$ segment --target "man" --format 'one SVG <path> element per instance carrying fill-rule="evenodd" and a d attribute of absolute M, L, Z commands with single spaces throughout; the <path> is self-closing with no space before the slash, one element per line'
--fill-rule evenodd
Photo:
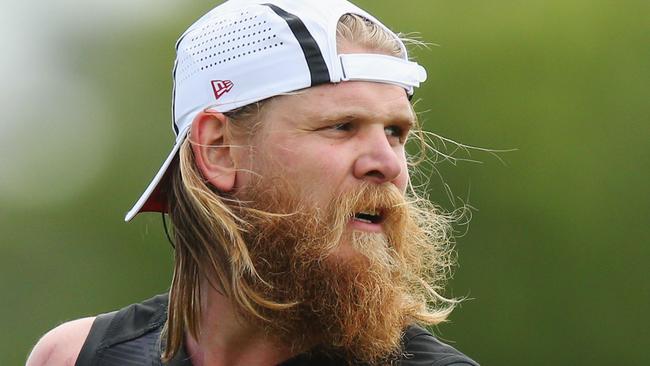
<path fill-rule="evenodd" d="M 190 27 L 179 39 L 174 74 L 174 129 L 177 136 L 175 147 L 148 188 L 126 217 L 127 222 L 141 211 L 167 212 L 174 226 L 175 270 L 170 292 L 115 312 L 62 324 L 43 337 L 28 360 L 28 365 L 338 365 L 343 364 L 478 365 L 416 324 L 431 325 L 444 321 L 456 303 L 438 294 L 450 266 L 449 227 L 451 218 L 408 191 L 409 179 L 405 142 L 418 125 L 409 99 L 427 74 L 421 66 L 409 61 L 403 42 L 371 15 L 344 0 L 231 0 L 213 9 Z"/>

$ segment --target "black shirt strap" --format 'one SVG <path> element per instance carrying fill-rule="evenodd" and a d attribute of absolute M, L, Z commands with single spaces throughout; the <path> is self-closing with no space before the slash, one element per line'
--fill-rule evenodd
<path fill-rule="evenodd" d="M 98 315 L 93 322 L 90 332 L 83 345 L 79 355 L 74 366 L 94 366 L 96 358 L 95 356 L 100 347 L 108 329 L 117 312 L 112 312 L 110 313 Z"/>

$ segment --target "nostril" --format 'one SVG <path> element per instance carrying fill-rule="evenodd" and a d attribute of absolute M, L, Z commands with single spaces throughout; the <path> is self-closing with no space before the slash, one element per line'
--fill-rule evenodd
<path fill-rule="evenodd" d="M 368 177 L 372 177 L 377 178 L 383 180 L 385 179 L 385 175 L 381 172 L 378 170 L 373 170 L 366 173 L 367 178 Z"/>

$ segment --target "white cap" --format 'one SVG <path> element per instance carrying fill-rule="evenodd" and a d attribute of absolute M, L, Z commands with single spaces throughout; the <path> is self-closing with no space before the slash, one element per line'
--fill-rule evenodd
<path fill-rule="evenodd" d="M 345 0 L 230 0 L 214 8 L 189 27 L 176 43 L 177 55 L 173 71 L 174 83 L 172 106 L 174 120 L 173 127 L 176 139 L 171 152 L 146 190 L 125 217 L 127 222 L 140 212 L 166 212 L 166 198 L 158 186 L 184 140 L 195 116 L 205 109 L 226 112 L 274 96 L 326 83 L 338 83 L 344 81 L 369 81 L 394 84 L 403 87 L 409 95 L 427 78 L 426 69 L 408 59 L 406 48 L 396 35 L 368 13 Z M 336 31 L 339 20 L 344 14 L 355 14 L 375 23 L 393 35 L 403 50 L 403 58 L 378 54 L 338 54 Z"/>

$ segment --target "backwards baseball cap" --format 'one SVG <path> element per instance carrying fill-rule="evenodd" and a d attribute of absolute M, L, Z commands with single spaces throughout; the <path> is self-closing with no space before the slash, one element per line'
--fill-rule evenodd
<path fill-rule="evenodd" d="M 173 127 L 176 138 L 171 152 L 145 191 L 124 218 L 129 221 L 140 212 L 166 212 L 166 197 L 159 185 L 187 135 L 193 120 L 198 113 L 205 110 L 225 112 L 274 96 L 326 83 L 337 83 L 347 81 L 368 81 L 393 84 L 403 87 L 409 95 L 413 95 L 413 89 L 426 79 L 426 71 L 422 66 L 408 60 L 407 51 L 399 37 L 371 15 L 345 0 L 230 0 L 214 8 L 189 27 L 176 42 L 177 55 L 173 70 L 173 95 L 172 99 Z M 338 54 L 337 49 L 337 25 L 341 17 L 347 14 L 358 15 L 377 25 L 393 36 L 402 49 L 403 58 L 378 54 Z"/>

